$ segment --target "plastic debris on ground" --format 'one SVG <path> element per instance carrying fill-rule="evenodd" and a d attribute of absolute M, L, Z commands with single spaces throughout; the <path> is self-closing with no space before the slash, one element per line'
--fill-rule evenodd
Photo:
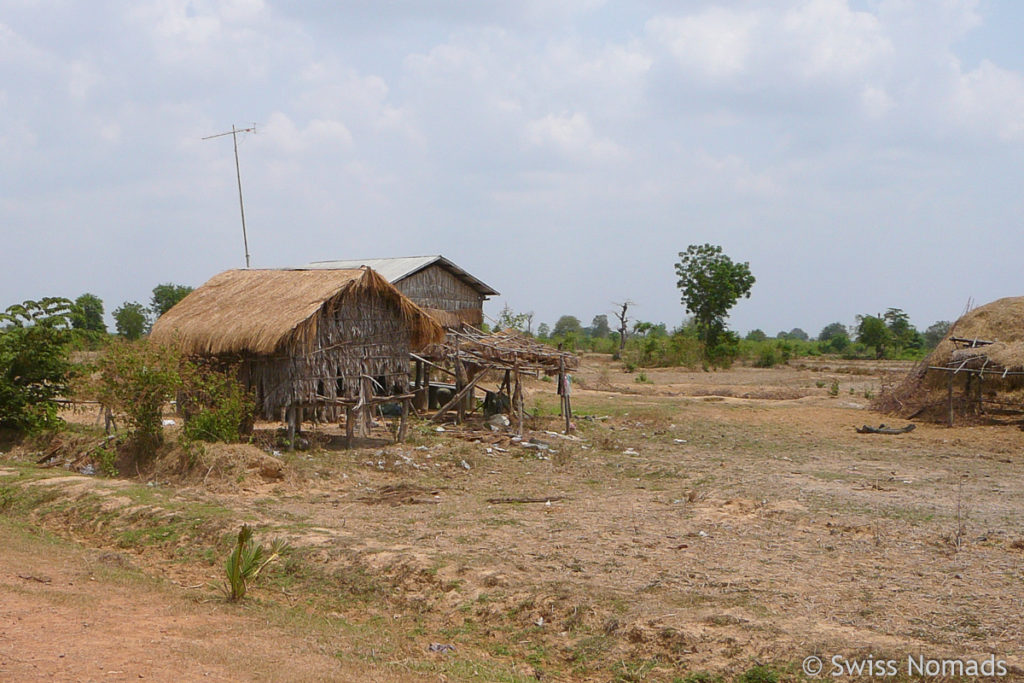
<path fill-rule="evenodd" d="M 428 651 L 433 652 L 442 653 L 451 652 L 455 652 L 455 648 L 452 644 L 432 643 L 427 647 Z"/>

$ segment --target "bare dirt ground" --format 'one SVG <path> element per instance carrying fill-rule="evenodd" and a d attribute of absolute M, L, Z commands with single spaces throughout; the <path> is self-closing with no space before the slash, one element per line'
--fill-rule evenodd
<path fill-rule="evenodd" d="M 769 370 L 745 368 L 711 373 L 656 369 L 628 375 L 604 357 L 587 357 L 575 381 L 576 432 L 570 440 L 558 435 L 552 384 L 532 383 L 527 406 L 538 414 L 528 435 L 542 443 L 530 449 L 489 431 L 418 424 L 409 444 L 282 454 L 284 478 L 260 477 L 255 469 L 221 469 L 210 446 L 206 477 L 176 478 L 165 470 L 151 476 L 151 486 L 35 469 L 22 459 L 7 465 L 8 509 L 33 502 L 27 519 L 87 545 L 71 570 L 28 544 L 17 560 L 0 555 L 0 611 L 22 617 L 23 630 L 0 634 L 0 678 L 6 666 L 17 678 L 35 663 L 57 678 L 117 680 L 85 668 L 65 675 L 51 636 L 56 628 L 70 648 L 91 653 L 93 665 L 159 679 L 187 659 L 184 677 L 285 678 L 353 679 L 353 672 L 403 680 L 418 676 L 466 680 L 680 680 L 701 670 L 728 678 L 763 663 L 785 680 L 799 679 L 804 656 L 974 658 L 994 655 L 1008 664 L 1008 680 L 1024 679 L 1024 433 L 1012 426 L 945 427 L 927 424 L 899 436 L 857 434 L 852 427 L 888 420 L 866 409 L 871 396 L 907 366 L 820 360 Z M 295 549 L 253 592 L 262 616 L 218 602 L 210 589 L 183 589 L 217 581 L 230 530 L 243 520 L 255 524 L 263 538 L 286 537 Z M 104 575 L 102 591 L 86 577 L 104 554 L 115 551 L 159 584 Z M 281 646 L 330 663 L 295 672 L 273 658 Z M 105 611 L 104 638 L 82 626 L 108 593 L 116 608 Z M 264 669 L 245 671 L 225 655 L 232 647 L 259 655 Z M 136 655 L 120 658 L 97 644 L 112 639 Z M 20 578 L 17 574 L 50 575 L 51 584 Z"/>

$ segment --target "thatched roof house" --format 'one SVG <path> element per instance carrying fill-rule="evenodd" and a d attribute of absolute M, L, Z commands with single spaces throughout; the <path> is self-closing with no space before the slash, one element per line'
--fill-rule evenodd
<path fill-rule="evenodd" d="M 483 321 L 483 302 L 490 297 L 498 295 L 497 291 L 441 255 L 427 256 L 323 261 L 314 262 L 301 267 L 311 269 L 346 269 L 366 266 L 378 272 L 413 302 L 425 309 L 439 322 L 446 327 L 454 328 L 467 324 L 479 327 Z"/>
<path fill-rule="evenodd" d="M 276 416 L 281 408 L 296 406 L 333 405 L 357 400 L 365 377 L 373 377 L 386 392 L 401 394 L 407 390 L 409 378 L 409 352 L 443 339 L 444 329 L 371 268 L 335 270 L 232 270 L 217 275 L 183 299 L 155 323 L 150 337 L 153 341 L 176 345 L 187 355 L 216 357 L 240 362 L 240 379 L 255 392 L 265 417 Z"/>
<path fill-rule="evenodd" d="M 880 396 L 878 408 L 906 417 L 919 416 L 952 423 L 955 415 L 974 415 L 986 412 L 986 404 L 997 410 L 1024 410 L 1024 337 L 1024 297 L 1009 297 L 994 301 L 969 311 L 954 323 L 947 334 L 926 359 L 913 370 L 902 383 Z"/>

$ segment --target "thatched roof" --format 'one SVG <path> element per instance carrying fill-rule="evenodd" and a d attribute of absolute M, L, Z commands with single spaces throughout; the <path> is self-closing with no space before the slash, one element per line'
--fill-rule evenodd
<path fill-rule="evenodd" d="M 444 337 L 444 330 L 425 312 L 404 296 L 381 276 L 369 268 L 341 270 L 232 270 L 219 274 L 191 293 L 157 320 L 149 337 L 156 342 L 177 344 L 186 355 L 215 355 L 240 353 L 267 354 L 285 350 L 311 352 L 315 343 L 321 310 L 337 299 L 357 298 L 374 292 L 394 301 L 410 330 L 410 345 L 415 348 L 438 342 Z"/>

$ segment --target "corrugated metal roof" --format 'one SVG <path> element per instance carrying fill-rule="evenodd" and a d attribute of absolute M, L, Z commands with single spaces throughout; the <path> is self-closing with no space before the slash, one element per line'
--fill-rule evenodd
<path fill-rule="evenodd" d="M 436 263 L 447 269 L 485 296 L 497 296 L 498 292 L 441 255 L 429 255 L 427 256 L 318 261 L 298 267 L 302 269 L 352 269 L 365 265 L 376 271 L 393 284 L 431 265 Z"/>

